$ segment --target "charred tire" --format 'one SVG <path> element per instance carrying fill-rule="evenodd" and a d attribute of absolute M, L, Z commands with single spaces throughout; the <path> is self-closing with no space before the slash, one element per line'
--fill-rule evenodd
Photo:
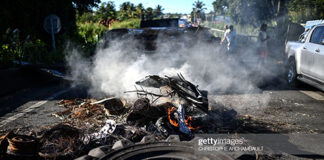
<path fill-rule="evenodd" d="M 290 59 L 287 67 L 287 71 L 286 76 L 287 82 L 290 87 L 296 87 L 300 84 L 299 83 L 297 79 L 298 74 L 297 73 L 296 68 L 296 64 L 295 59 Z"/>
<path fill-rule="evenodd" d="M 183 160 L 181 159 L 192 160 L 200 159 L 209 160 L 231 160 L 235 159 L 231 157 L 222 152 L 213 152 L 207 153 L 197 152 L 195 148 L 195 144 L 193 140 L 191 141 L 180 141 L 179 136 L 172 135 L 167 138 L 167 141 L 155 141 L 154 138 L 155 137 L 147 136 L 144 137 L 141 142 L 134 144 L 129 141 L 125 141 L 121 140 L 116 142 L 111 149 L 96 148 L 89 152 L 95 153 L 97 154 L 89 154 L 81 157 L 75 160 L 109 160 L 121 159 L 125 160 L 144 159 L 150 159 L 155 160 L 160 159 L 169 160 Z"/>

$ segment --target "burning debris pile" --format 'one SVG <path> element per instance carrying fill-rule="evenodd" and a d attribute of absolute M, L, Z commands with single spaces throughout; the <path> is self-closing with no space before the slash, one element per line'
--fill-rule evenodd
<path fill-rule="evenodd" d="M 66 109 L 52 115 L 62 119 L 63 123 L 50 128 L 33 137 L 37 146 L 33 151 L 33 156 L 38 155 L 46 159 L 63 159 L 67 157 L 72 158 L 85 154 L 91 149 L 99 146 L 106 145 L 113 146 L 113 144 L 120 140 L 127 140 L 133 143 L 139 142 L 146 136 L 150 136 L 159 141 L 167 139 L 171 135 L 178 135 L 181 140 L 189 140 L 193 139 L 195 134 L 200 133 L 214 133 L 227 132 L 237 129 L 236 113 L 235 111 L 208 101 L 207 95 L 208 91 L 199 90 L 197 86 L 186 80 L 180 73 L 177 77 L 162 77 L 154 75 L 148 76 L 135 83 L 141 87 L 133 91 L 128 91 L 125 93 L 137 93 L 138 99 L 134 101 L 114 97 L 100 100 L 90 99 L 81 99 L 63 100 L 58 103 Z M 12 155 L 10 149 L 11 137 L 7 135 L 1 139 L 1 155 Z M 143 88 L 152 90 L 148 91 Z M 25 150 L 21 147 L 20 150 Z"/>
<path fill-rule="evenodd" d="M 52 115 L 58 117 L 68 123 L 80 129 L 84 129 L 99 128 L 104 125 L 105 125 L 105 121 L 107 116 L 117 116 L 126 113 L 126 101 L 122 99 L 116 98 L 109 98 L 98 101 L 94 99 L 83 99 L 63 100 L 58 103 L 67 109 Z"/>

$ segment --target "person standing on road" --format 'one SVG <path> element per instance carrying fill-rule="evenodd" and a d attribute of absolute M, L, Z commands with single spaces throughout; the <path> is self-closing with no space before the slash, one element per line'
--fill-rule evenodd
<path fill-rule="evenodd" d="M 227 49 L 229 53 L 230 54 L 234 54 L 236 51 L 236 31 L 234 29 L 233 25 L 231 25 L 229 26 L 229 30 L 228 43 L 229 41 L 227 48 Z"/>
<path fill-rule="evenodd" d="M 227 53 L 227 43 L 228 45 L 227 37 L 229 33 L 229 25 L 225 25 L 224 28 L 224 32 L 225 30 L 224 35 L 224 36 L 221 41 L 221 53 L 224 53 L 225 56 Z"/>
<path fill-rule="evenodd" d="M 259 55 L 258 64 L 260 68 L 262 64 L 263 66 L 266 62 L 265 63 L 267 56 L 268 58 L 268 51 L 266 39 L 267 40 L 270 38 L 267 36 L 266 29 L 267 31 L 267 26 L 266 24 L 262 24 L 260 28 L 259 34 L 258 37 L 258 51 Z"/>
<path fill-rule="evenodd" d="M 225 32 L 224 37 L 221 43 L 224 44 L 226 40 L 226 47 L 227 45 L 226 52 L 227 56 L 233 56 L 234 52 L 235 54 L 236 48 L 236 31 L 234 29 L 233 25 L 229 25 L 231 26 L 226 26 L 228 27 Z"/>
<path fill-rule="evenodd" d="M 228 33 L 227 33 L 229 29 L 229 25 L 225 25 L 224 28 L 224 32 L 225 30 L 224 35 L 224 36 L 221 42 L 221 44 L 227 43 L 226 38 L 226 37 Z M 226 42 L 225 43 L 225 41 L 226 41 Z"/>

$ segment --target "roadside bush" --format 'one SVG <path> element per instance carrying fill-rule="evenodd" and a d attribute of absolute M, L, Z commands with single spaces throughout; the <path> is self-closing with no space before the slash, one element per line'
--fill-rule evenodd
<path fill-rule="evenodd" d="M 108 30 L 108 28 L 104 26 L 99 24 L 100 23 L 91 23 L 85 22 L 87 23 L 77 23 L 78 31 L 78 35 L 82 37 L 84 41 L 85 44 L 96 44 L 99 40 L 99 39 L 103 34 L 104 32 Z"/>
<path fill-rule="evenodd" d="M 29 35 L 25 38 L 21 38 L 20 35 L 20 31 L 17 29 L 13 30 L 13 31 L 9 28 L 2 37 L 1 36 L 2 40 L 0 51 L 0 56 L 1 68 L 3 67 L 7 67 L 12 66 L 14 61 L 18 61 L 19 62 L 24 61 L 35 62 L 33 63 L 41 62 L 43 57 L 42 56 L 46 50 L 46 44 L 39 39 L 33 38 Z"/>
<path fill-rule="evenodd" d="M 104 33 L 110 29 L 123 28 L 139 28 L 140 26 L 140 19 L 130 19 L 120 22 L 121 21 L 116 21 L 112 24 L 110 28 L 106 27 L 103 25 L 99 24 L 99 22 L 95 22 L 89 21 L 91 22 L 85 22 L 78 19 L 77 24 L 77 33 L 72 41 L 73 46 L 74 46 L 81 49 L 83 53 L 82 52 L 83 56 L 88 57 L 94 54 L 95 49 L 97 44 Z"/>
<path fill-rule="evenodd" d="M 29 35 L 25 37 L 21 37 L 19 29 L 12 30 L 8 28 L 4 35 L 1 36 L 0 53 L 0 68 L 4 68 L 11 67 L 15 65 L 15 63 L 28 62 L 34 64 L 52 64 L 59 63 L 63 62 L 64 58 L 63 51 L 62 53 L 64 47 L 62 46 L 57 47 L 56 51 L 50 51 L 51 47 L 41 40 L 39 38 L 33 37 Z"/>
<path fill-rule="evenodd" d="M 121 21 L 117 21 L 113 23 L 112 24 L 110 29 L 123 28 L 139 28 L 140 26 L 140 19 L 129 19 L 127 20 L 119 22 Z"/>
<path fill-rule="evenodd" d="M 104 26 L 99 24 L 99 21 L 98 23 L 92 22 L 87 22 L 83 23 L 81 22 L 77 22 L 77 34 L 75 39 L 74 40 L 74 44 L 75 44 L 81 48 L 85 55 L 83 56 L 88 56 L 92 55 L 96 47 L 96 45 L 99 41 L 100 37 L 104 34 L 105 31 L 108 31 L 108 28 Z"/>

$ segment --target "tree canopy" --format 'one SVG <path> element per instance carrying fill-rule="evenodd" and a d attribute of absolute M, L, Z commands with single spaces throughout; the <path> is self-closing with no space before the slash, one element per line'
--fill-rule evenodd
<path fill-rule="evenodd" d="M 195 12 L 199 15 L 203 12 L 205 12 L 203 11 L 207 9 L 204 7 L 205 5 L 202 1 L 198 0 L 194 2 L 193 5 L 194 6 L 193 10 L 195 10 Z"/>
<path fill-rule="evenodd" d="M 293 22 L 299 22 L 297 23 L 308 21 L 306 20 L 323 19 L 324 17 L 324 0 L 261 0 L 263 1 L 257 0 L 216 0 L 212 3 L 215 13 L 223 15 L 227 15 L 231 17 L 233 21 L 239 24 L 247 25 L 251 25 L 255 26 L 265 22 L 269 22 L 270 20 L 279 19 L 285 16 L 289 16 L 289 19 Z"/>
<path fill-rule="evenodd" d="M 95 13 L 97 14 L 99 19 L 113 18 L 114 20 L 117 16 L 117 12 L 116 11 L 114 2 L 110 1 L 106 2 L 105 2 L 101 4 L 97 12 Z"/>
<path fill-rule="evenodd" d="M 324 19 L 324 0 L 289 0 L 288 6 L 289 10 L 289 14 L 290 18 L 293 22 L 304 22 L 308 20 L 323 19 Z"/>
<path fill-rule="evenodd" d="M 154 12 L 154 17 L 159 17 L 163 15 L 163 10 L 164 10 L 161 5 L 157 5 L 153 12 Z"/>
<path fill-rule="evenodd" d="M 204 19 L 205 17 L 204 9 L 205 10 L 206 10 L 205 5 L 202 1 L 198 0 L 194 2 L 193 5 L 193 9 L 191 13 L 192 21 L 197 21 L 197 17 L 198 18 Z"/>

